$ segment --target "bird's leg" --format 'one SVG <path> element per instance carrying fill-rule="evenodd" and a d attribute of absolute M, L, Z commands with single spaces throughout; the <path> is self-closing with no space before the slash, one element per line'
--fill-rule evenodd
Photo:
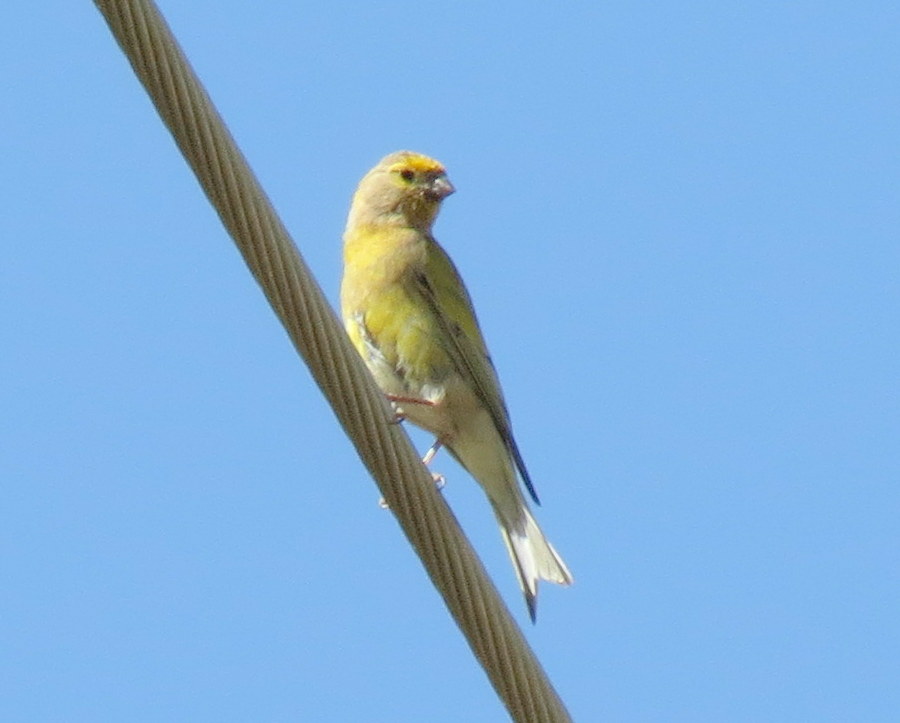
<path fill-rule="evenodd" d="M 406 415 L 401 405 L 406 404 L 413 404 L 433 407 L 436 403 L 430 400 L 421 398 L 390 394 L 386 394 L 387 399 L 390 401 L 394 409 L 394 416 L 392 423 L 398 424 L 402 422 L 406 419 Z M 421 460 L 427 467 L 443 444 L 439 437 L 426 453 Z M 445 484 L 445 479 L 443 475 L 433 472 L 432 475 L 434 482 L 438 490 L 442 489 Z M 379 501 L 379 505 L 386 510 L 389 506 L 383 497 Z"/>
<path fill-rule="evenodd" d="M 428 450 L 422 459 L 423 464 L 427 467 L 444 443 L 438 437 L 433 444 Z M 437 489 L 440 490 L 445 486 L 446 481 L 443 475 L 432 471 L 432 477 Z M 379 498 L 379 506 L 384 509 L 389 509 L 389 506 L 384 498 Z M 398 422 L 403 420 L 399 419 Z"/>
<path fill-rule="evenodd" d="M 428 466 L 436 454 L 443 445 L 442 441 L 438 437 L 433 444 L 422 458 L 422 463 Z"/>
<path fill-rule="evenodd" d="M 402 423 L 406 418 L 406 414 L 402 409 L 401 404 L 416 404 L 428 406 L 434 406 L 435 402 L 428 400 L 419 398 L 396 395 L 386 394 L 386 398 L 390 401 L 394 410 L 394 416 L 391 423 L 396 424 Z"/>
<path fill-rule="evenodd" d="M 437 438 L 433 444 L 422 458 L 423 465 L 429 466 L 435 455 L 443 445 L 442 439 Z M 444 487 L 446 481 L 443 475 L 436 472 L 432 472 L 432 476 L 437 489 L 440 490 Z"/>
<path fill-rule="evenodd" d="M 415 397 L 411 397 L 388 394 L 385 396 L 391 401 L 400 404 L 404 403 L 411 404 L 418 404 L 428 406 L 435 406 L 435 402 L 425 399 Z"/>

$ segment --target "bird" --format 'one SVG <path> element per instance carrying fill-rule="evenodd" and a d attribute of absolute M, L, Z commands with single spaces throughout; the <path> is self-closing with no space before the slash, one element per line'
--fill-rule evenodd
<path fill-rule="evenodd" d="M 383 393 L 394 405 L 399 418 L 406 419 L 437 437 L 423 460 L 427 465 L 439 448 L 444 447 L 483 488 L 489 499 L 524 597 L 530 619 L 535 623 L 539 579 L 567 586 L 574 581 L 569 569 L 542 532 L 528 505 L 520 481 L 536 504 L 540 503 L 512 431 L 508 410 L 468 292 L 452 260 L 433 235 L 432 228 L 444 200 L 455 191 L 441 162 L 414 151 L 400 151 L 387 155 L 362 178 L 353 196 L 343 239 L 343 275 L 341 283 L 341 313 L 347 333 Z"/>

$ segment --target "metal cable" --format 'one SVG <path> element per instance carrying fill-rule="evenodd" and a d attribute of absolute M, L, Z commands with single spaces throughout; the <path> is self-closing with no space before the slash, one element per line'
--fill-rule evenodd
<path fill-rule="evenodd" d="M 380 490 L 514 721 L 558 723 L 572 720 L 505 606 L 400 425 L 392 424 L 392 411 L 359 357 L 187 61 L 152 0 L 94 0 L 118 42 L 294 344 L 376 482 Z"/>

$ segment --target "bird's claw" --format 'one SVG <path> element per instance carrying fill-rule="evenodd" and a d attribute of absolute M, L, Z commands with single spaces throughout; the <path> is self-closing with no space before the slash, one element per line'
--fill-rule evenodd
<path fill-rule="evenodd" d="M 446 480 L 443 474 L 432 472 L 431 474 L 436 490 L 440 491 L 446 486 Z M 381 497 L 378 502 L 379 507 L 386 510 L 391 508 L 387 502 L 384 497 Z"/>

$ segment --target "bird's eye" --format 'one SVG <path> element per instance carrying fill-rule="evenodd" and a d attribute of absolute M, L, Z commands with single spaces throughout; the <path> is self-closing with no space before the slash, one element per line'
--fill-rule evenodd
<path fill-rule="evenodd" d="M 413 181 L 415 177 L 415 173 L 411 170 L 407 169 L 403 169 L 400 173 L 401 178 L 405 181 L 409 182 Z"/>

